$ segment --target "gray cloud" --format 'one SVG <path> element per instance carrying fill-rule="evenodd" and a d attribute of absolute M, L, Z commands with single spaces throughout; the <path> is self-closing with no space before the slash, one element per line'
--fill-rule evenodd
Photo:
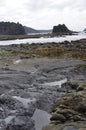
<path fill-rule="evenodd" d="M 19 0 L 0 0 L 0 21 L 11 21 L 18 22 L 18 21 L 25 25 L 40 29 L 51 28 L 54 26 L 52 25 L 56 25 L 60 23 L 65 23 L 70 29 L 77 30 L 81 30 L 86 27 L 86 0 Z"/>
<path fill-rule="evenodd" d="M 5 1 L 4 0 L 0 0 L 0 7 L 4 6 L 5 5 Z"/>

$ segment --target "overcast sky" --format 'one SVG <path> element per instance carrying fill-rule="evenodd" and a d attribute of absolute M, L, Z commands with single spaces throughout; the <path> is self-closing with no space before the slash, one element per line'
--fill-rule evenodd
<path fill-rule="evenodd" d="M 86 0 L 0 0 L 0 21 L 8 21 L 19 22 L 24 25 L 37 29 L 51 29 L 54 25 L 63 24 L 63 23 L 67 25 L 69 29 L 76 30 L 84 30 L 82 29 L 86 28 Z"/>

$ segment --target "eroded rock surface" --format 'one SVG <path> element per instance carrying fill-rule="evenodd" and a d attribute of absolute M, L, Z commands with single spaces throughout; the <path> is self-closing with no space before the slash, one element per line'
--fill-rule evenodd
<path fill-rule="evenodd" d="M 52 130 L 50 129 L 55 130 L 85 130 L 86 128 L 86 81 L 82 81 L 84 82 L 78 82 L 75 88 L 73 88 L 77 91 L 69 93 L 63 96 L 52 109 L 53 113 L 51 119 L 51 124 L 50 124 L 44 128 L 42 129 L 45 130 Z M 74 84 L 73 85 L 74 87 Z"/>
<path fill-rule="evenodd" d="M 60 99 L 66 92 L 72 90 L 71 86 L 69 89 L 68 91 L 66 87 L 65 86 L 65 85 L 62 86 L 64 79 L 66 83 L 66 81 L 69 78 L 74 81 L 74 79 L 83 81 L 85 77 L 85 72 L 83 76 L 82 75 L 82 70 L 77 72 L 73 69 L 79 64 L 84 64 L 84 62 L 79 61 L 67 60 L 41 59 L 43 60 L 37 59 L 32 59 L 35 63 L 31 62 L 31 60 L 22 60 L 24 61 L 18 63 L 17 65 L 12 63 L 7 66 L 0 68 L 0 130 L 26 130 L 34 130 L 35 128 L 35 123 L 33 119 L 31 118 L 33 115 L 36 109 L 40 109 L 49 112 L 51 112 L 51 106 L 56 103 L 56 101 Z M 60 118 L 63 123 L 66 117 L 60 114 L 59 115 Z M 73 113 L 69 109 L 69 114 Z M 77 91 L 81 89 L 80 86 L 78 89 L 77 87 Z M 78 115 L 80 116 L 76 118 L 79 118 L 83 115 Z M 56 117 L 57 119 L 57 114 Z"/>

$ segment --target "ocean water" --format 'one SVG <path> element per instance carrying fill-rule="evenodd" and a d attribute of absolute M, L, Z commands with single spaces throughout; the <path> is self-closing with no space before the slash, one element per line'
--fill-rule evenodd
<path fill-rule="evenodd" d="M 80 40 L 81 39 L 85 39 L 86 37 L 86 33 L 81 33 L 77 35 L 70 35 L 58 37 L 48 38 L 42 38 L 44 37 L 38 38 L 34 38 L 20 39 L 12 40 L 0 41 L 0 45 L 8 45 L 15 44 L 28 43 L 30 44 L 35 43 L 40 43 L 38 44 L 43 43 L 48 43 L 46 42 L 50 43 L 54 42 L 57 43 L 67 41 L 71 42 L 72 41 Z"/>

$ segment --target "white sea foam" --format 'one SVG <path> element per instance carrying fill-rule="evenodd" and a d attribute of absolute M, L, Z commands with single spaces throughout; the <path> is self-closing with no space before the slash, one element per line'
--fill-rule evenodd
<path fill-rule="evenodd" d="M 0 41 L 0 45 L 6 45 L 15 44 L 28 43 L 30 44 L 35 43 L 48 43 L 46 42 L 50 43 L 55 42 L 56 43 L 60 42 L 69 41 L 69 42 L 78 40 L 86 38 L 86 33 L 81 33 L 77 35 L 69 35 L 62 37 L 63 36 L 59 37 L 47 38 L 42 38 L 44 37 L 40 38 L 34 38 L 20 39 L 12 40 Z"/>

